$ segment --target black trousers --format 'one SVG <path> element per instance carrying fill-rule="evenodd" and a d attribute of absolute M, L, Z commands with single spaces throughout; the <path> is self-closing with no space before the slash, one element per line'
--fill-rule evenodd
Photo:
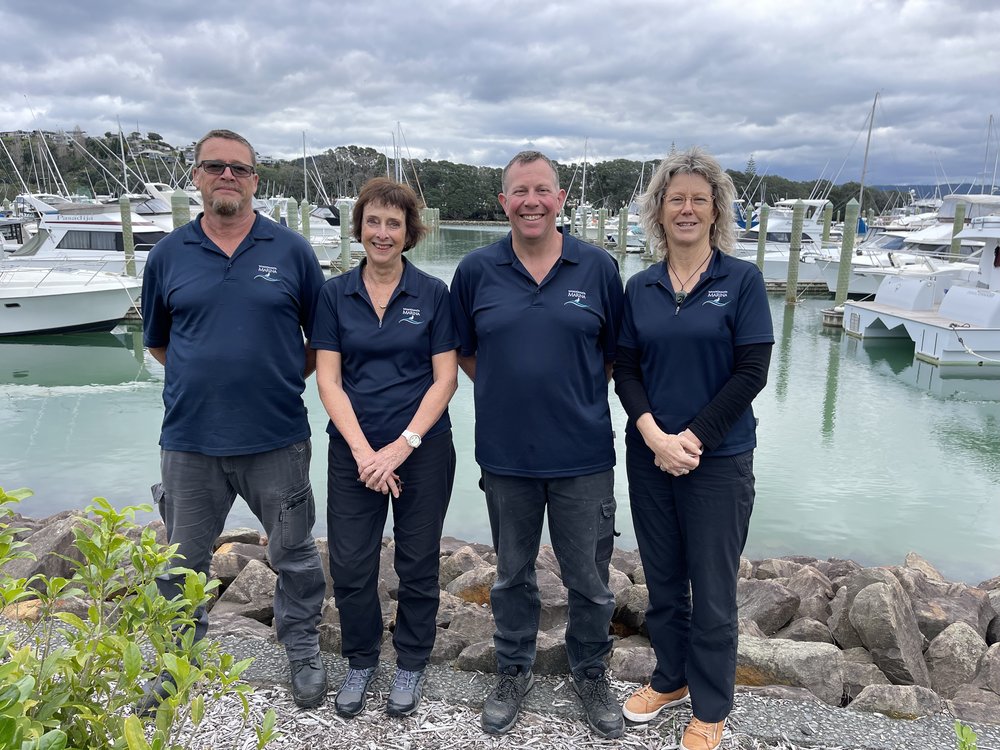
<path fill-rule="evenodd" d="M 393 641 L 399 667 L 413 672 L 424 668 L 429 660 L 436 636 L 436 616 L 440 597 L 439 578 L 440 537 L 454 482 L 456 458 L 450 431 L 425 440 L 396 471 L 404 484 L 399 499 L 367 489 L 358 479 L 357 465 L 348 446 L 339 436 L 331 437 L 329 449 L 327 515 L 331 574 L 334 582 L 335 602 L 340 614 L 342 634 L 342 653 L 352 668 L 363 669 L 377 664 L 383 631 L 382 614 L 377 590 L 382 537 L 390 501 L 392 505 L 395 548 L 394 568 L 399 578 L 398 607 Z"/>

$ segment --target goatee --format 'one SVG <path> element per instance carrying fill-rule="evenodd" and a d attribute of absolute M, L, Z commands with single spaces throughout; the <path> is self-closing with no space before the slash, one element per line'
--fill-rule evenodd
<path fill-rule="evenodd" d="M 235 216 L 239 211 L 243 201 L 238 201 L 227 200 L 220 198 L 214 198 L 211 203 L 211 207 L 216 214 L 228 217 Z"/>

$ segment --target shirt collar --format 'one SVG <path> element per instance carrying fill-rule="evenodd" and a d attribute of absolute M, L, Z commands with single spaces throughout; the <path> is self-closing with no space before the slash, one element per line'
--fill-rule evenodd
<path fill-rule="evenodd" d="M 580 240 L 569 234 L 563 234 L 560 261 L 578 264 L 580 257 Z M 516 257 L 512 243 L 512 232 L 508 232 L 507 236 L 498 243 L 498 250 L 496 258 L 496 265 L 512 265 Z"/>
<path fill-rule="evenodd" d="M 403 271 L 396 290 L 401 294 L 406 294 L 410 296 L 416 296 L 417 271 L 403 255 L 402 257 Z M 367 259 L 362 259 L 361 263 L 349 272 L 349 278 L 344 289 L 345 295 L 361 295 L 361 291 L 364 285 L 363 276 L 363 270 L 367 263 Z"/>

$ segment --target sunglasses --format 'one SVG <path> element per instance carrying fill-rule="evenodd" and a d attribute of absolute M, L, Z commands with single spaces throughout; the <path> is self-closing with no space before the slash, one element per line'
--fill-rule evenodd
<path fill-rule="evenodd" d="M 233 176 L 237 178 L 246 178 L 255 173 L 254 167 L 240 163 L 232 163 L 215 160 L 203 160 L 196 165 L 197 168 L 202 168 L 207 174 L 218 176 L 223 174 L 228 167 Z"/>

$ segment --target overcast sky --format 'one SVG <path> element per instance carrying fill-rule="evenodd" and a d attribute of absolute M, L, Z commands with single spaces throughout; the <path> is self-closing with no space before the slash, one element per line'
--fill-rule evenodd
<path fill-rule="evenodd" d="M 672 146 L 703 145 L 728 168 L 743 170 L 752 154 L 758 170 L 795 179 L 860 180 L 865 149 L 866 124 L 875 94 L 879 93 L 866 180 L 868 184 L 952 183 L 995 178 L 999 123 L 988 139 L 990 114 L 1000 116 L 1000 3 L 995 0 L 781 0 L 690 0 L 671 2 L 385 0 L 304 2 L 102 1 L 5 3 L 0 61 L 0 130 L 81 128 L 94 135 L 121 129 L 158 132 L 173 145 L 186 145 L 217 126 L 242 132 L 262 154 L 286 159 L 302 153 L 303 131 L 309 152 L 353 144 L 391 151 L 395 123 L 400 122 L 411 156 L 501 167 L 518 150 L 534 146 L 561 162 L 589 160 L 661 158 Z"/>

